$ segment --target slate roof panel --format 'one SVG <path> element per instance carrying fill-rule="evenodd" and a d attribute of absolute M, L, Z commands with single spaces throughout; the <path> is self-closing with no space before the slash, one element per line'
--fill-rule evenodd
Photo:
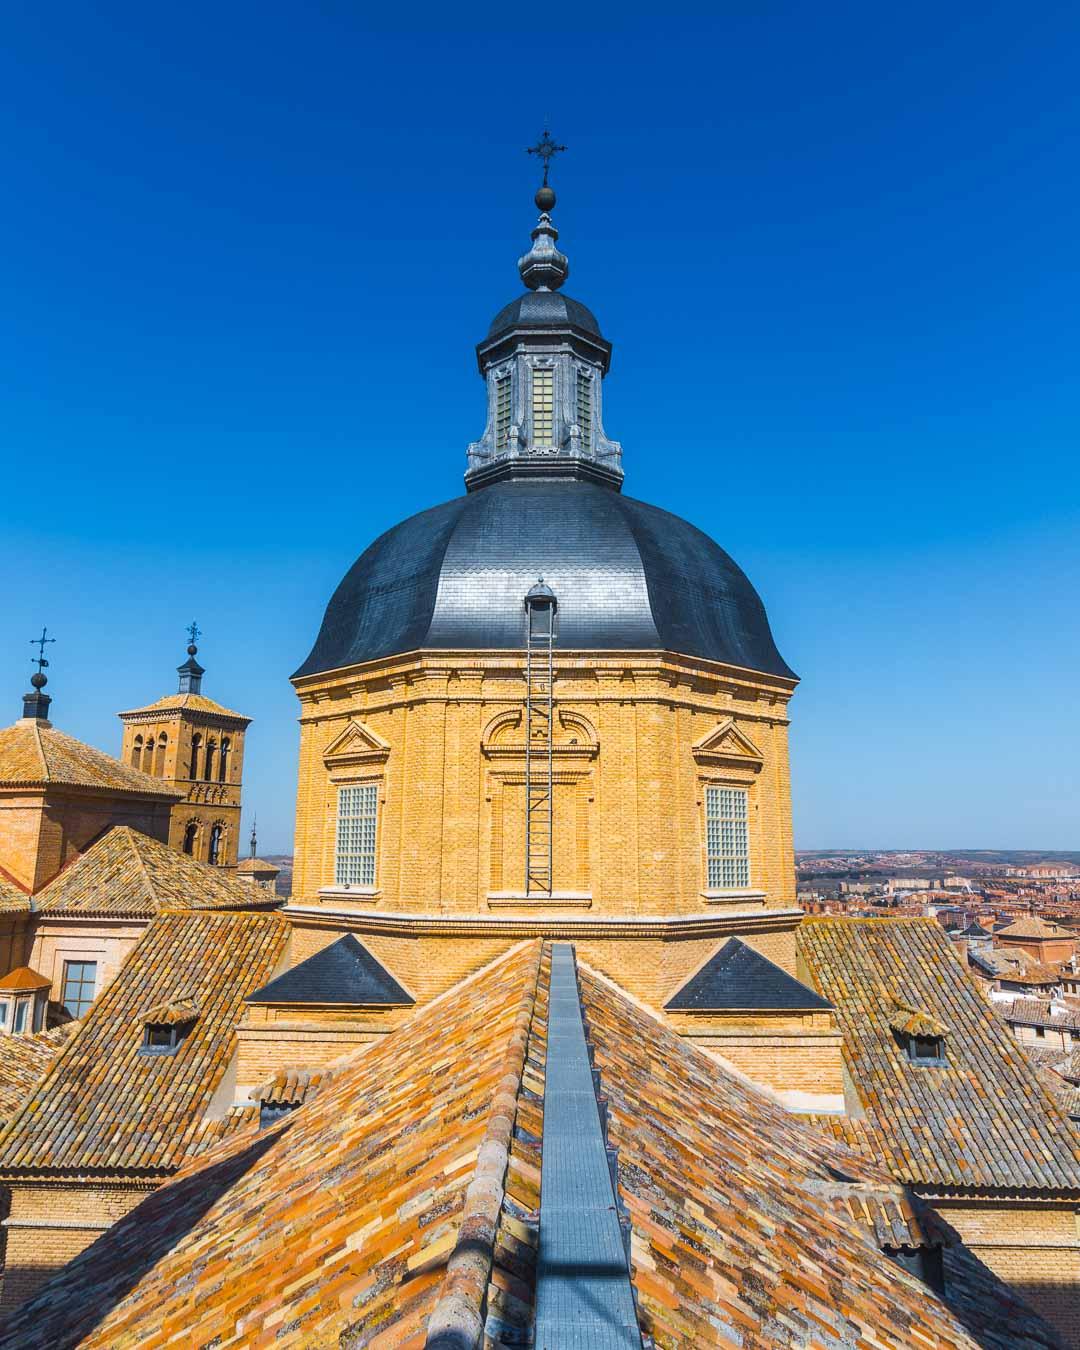
<path fill-rule="evenodd" d="M 149 919 L 166 908 L 205 909 L 251 909 L 276 904 L 276 898 L 239 880 L 224 869 L 200 862 L 128 826 L 115 826 L 38 893 L 36 909 L 46 916 L 91 915 Z"/>
<path fill-rule="evenodd" d="M 323 1006 L 387 1006 L 412 1005 L 415 1001 L 377 959 L 351 934 L 347 934 L 284 973 L 250 995 L 247 1002 L 257 1004 L 311 1004 Z"/>
<path fill-rule="evenodd" d="M 235 1028 L 242 1013 L 244 996 L 275 968 L 285 948 L 289 927 L 277 914 L 165 913 L 149 924 L 117 978 L 98 997 L 63 1053 L 0 1137 L 0 1171 L 8 1175 L 59 1171 L 96 1174 L 122 1168 L 161 1173 L 176 1169 L 199 1130 L 205 1111 L 235 1052 Z M 174 1055 L 142 1056 L 145 1010 L 176 997 L 196 999 L 200 1015 Z"/>
<path fill-rule="evenodd" d="M 865 1125 L 896 1176 L 907 1182 L 945 1187 L 1004 1187 L 1043 1191 L 1080 1190 L 1080 1147 L 1001 1018 L 989 1006 L 959 960 L 946 934 L 933 919 L 869 920 L 809 916 L 799 928 L 800 950 L 818 987 L 834 1004 L 844 1040 L 844 1061 L 865 1112 Z M 915 1004 L 950 1028 L 943 1067 L 911 1065 L 889 1023 L 898 1001 Z"/>
<path fill-rule="evenodd" d="M 685 983 L 664 1006 L 669 1011 L 702 1012 L 706 1011 L 751 1010 L 826 1011 L 832 1006 L 816 991 L 806 986 L 738 938 L 731 938 Z"/>

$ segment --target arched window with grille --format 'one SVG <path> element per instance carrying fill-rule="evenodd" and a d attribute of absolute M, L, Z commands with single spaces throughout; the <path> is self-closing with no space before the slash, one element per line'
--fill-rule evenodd
<path fill-rule="evenodd" d="M 155 744 L 154 737 L 150 736 L 146 741 L 143 750 L 143 754 L 141 767 L 143 772 L 150 774 L 153 769 L 153 761 Z"/>
<path fill-rule="evenodd" d="M 163 777 L 165 773 L 165 756 L 168 738 L 166 733 L 160 733 L 157 739 L 154 764 L 154 772 L 156 776 Z"/>
<path fill-rule="evenodd" d="M 221 857 L 223 837 L 223 828 L 221 824 L 216 824 L 211 828 L 208 856 L 208 863 L 215 865 L 220 865 Z"/>
<path fill-rule="evenodd" d="M 131 767 L 140 768 L 143 745 L 143 736 L 137 735 L 134 739 L 132 746 L 130 757 Z"/>
<path fill-rule="evenodd" d="M 191 745 L 191 754 L 189 776 L 190 780 L 196 780 L 199 775 L 199 759 L 201 744 L 201 736 L 198 732 L 192 736 Z"/>
<path fill-rule="evenodd" d="M 228 762 L 231 751 L 231 741 L 229 737 L 222 738 L 219 760 L 218 780 L 223 783 L 227 781 Z"/>
<path fill-rule="evenodd" d="M 193 856 L 198 832 L 198 827 L 197 822 L 192 821 L 187 824 L 184 832 L 183 843 L 183 852 L 188 855 Z"/>
<path fill-rule="evenodd" d="M 207 743 L 205 753 L 205 759 L 203 775 L 204 779 L 208 782 L 213 780 L 215 757 L 217 746 L 216 739 L 210 738 Z"/>

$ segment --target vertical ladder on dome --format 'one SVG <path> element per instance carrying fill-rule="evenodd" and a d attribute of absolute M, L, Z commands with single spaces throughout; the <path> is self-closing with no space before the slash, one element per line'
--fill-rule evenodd
<path fill-rule="evenodd" d="M 553 649 L 557 608 L 557 598 L 541 578 L 525 597 L 526 620 L 525 855 L 525 894 L 551 894 L 553 883 Z"/>

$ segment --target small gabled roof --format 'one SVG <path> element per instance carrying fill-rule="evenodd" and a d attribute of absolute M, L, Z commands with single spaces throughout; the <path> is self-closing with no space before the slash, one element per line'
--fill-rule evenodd
<path fill-rule="evenodd" d="M 1076 939 L 1078 934 L 1055 923 L 1048 922 L 1037 916 L 1030 916 L 1018 920 L 997 931 L 999 937 L 1014 939 Z"/>
<path fill-rule="evenodd" d="M 150 918 L 166 909 L 254 909 L 275 903 L 275 899 L 221 868 L 201 862 L 128 826 L 115 826 L 54 879 L 38 895 L 37 909 L 44 915 L 103 916 L 118 918 Z"/>
<path fill-rule="evenodd" d="M 51 980 L 28 966 L 21 966 L 11 971 L 0 980 L 0 993 L 23 993 L 51 988 Z"/>
<path fill-rule="evenodd" d="M 704 1012 L 746 1010 L 820 1011 L 832 1009 L 830 1002 L 738 938 L 730 938 L 677 992 L 664 1006 L 667 1011 Z"/>
<path fill-rule="evenodd" d="M 415 1001 L 393 977 L 352 934 L 348 934 L 251 994 L 246 1002 L 258 1004 L 311 1004 L 323 1006 L 390 1006 L 412 1005 Z"/>
<path fill-rule="evenodd" d="M 990 939 L 993 935 L 990 931 L 982 927 L 976 920 L 973 920 L 955 936 L 974 939 L 981 938 Z"/>
<path fill-rule="evenodd" d="M 50 724 L 34 719 L 24 719 L 0 730 L 0 787 L 70 787 L 115 795 L 158 798 L 173 801 L 182 799 L 183 793 L 172 788 L 164 781 L 124 764 L 111 756 L 60 731 Z"/>

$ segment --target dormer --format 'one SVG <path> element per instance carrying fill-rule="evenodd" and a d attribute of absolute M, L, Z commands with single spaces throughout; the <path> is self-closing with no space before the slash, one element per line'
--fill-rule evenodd
<path fill-rule="evenodd" d="M 199 1016 L 199 1008 L 192 998 L 182 995 L 176 998 L 162 1002 L 149 1009 L 142 1015 L 143 1031 L 143 1042 L 138 1052 L 142 1055 L 173 1055 L 191 1032 Z"/>
<path fill-rule="evenodd" d="M 950 1030 L 945 1024 L 924 1010 L 903 1001 L 893 996 L 894 1010 L 888 1023 L 899 1044 L 912 1064 L 925 1067 L 940 1067 L 945 1065 L 945 1040 Z"/>
<path fill-rule="evenodd" d="M 0 981 L 0 1034 L 28 1034 L 44 1029 L 51 983 L 45 976 L 25 966 L 13 970 Z"/>

